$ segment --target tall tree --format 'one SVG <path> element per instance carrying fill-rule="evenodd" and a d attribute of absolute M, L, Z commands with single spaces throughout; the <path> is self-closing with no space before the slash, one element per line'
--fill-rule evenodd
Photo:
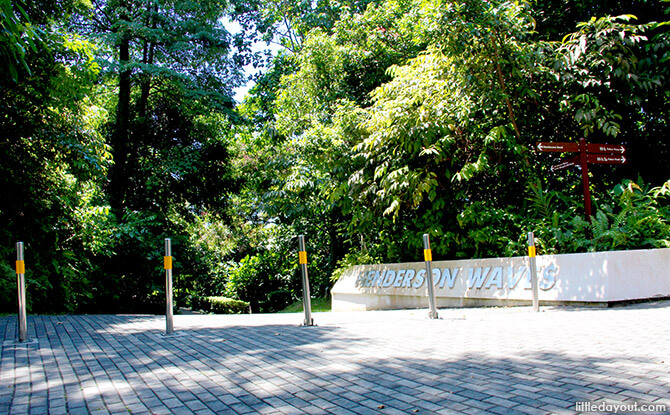
<path fill-rule="evenodd" d="M 349 16 L 355 13 L 363 13 L 369 4 L 379 4 L 380 0 L 356 0 L 336 1 L 328 0 L 306 1 L 274 0 L 233 0 L 231 17 L 240 24 L 247 35 L 253 41 L 261 40 L 267 42 L 278 43 L 293 53 L 297 53 L 301 50 L 304 40 L 311 30 L 317 28 L 329 34 L 337 22 L 341 20 L 342 16 Z"/>
<path fill-rule="evenodd" d="M 115 120 L 110 133 L 110 144 L 113 150 L 114 165 L 110 172 L 110 199 L 114 212 L 123 215 L 123 209 L 144 203 L 147 195 L 136 196 L 142 188 L 141 155 L 155 144 L 152 140 L 157 139 L 178 144 L 180 135 L 194 133 L 183 130 L 184 124 L 175 131 L 162 131 L 164 137 L 156 137 L 157 128 L 162 128 L 155 121 L 167 116 L 180 118 L 187 123 L 211 111 L 231 114 L 233 88 L 239 86 L 243 79 L 241 68 L 245 62 L 243 56 L 233 53 L 231 36 L 220 21 L 226 10 L 226 2 L 218 0 L 165 1 L 161 0 L 96 0 L 91 18 L 81 26 L 93 36 L 97 36 L 110 53 L 105 59 L 108 64 L 102 69 L 118 78 L 118 98 L 115 108 Z"/>
<path fill-rule="evenodd" d="M 98 45 L 98 59 L 101 69 L 100 83 L 111 97 L 108 107 L 110 115 L 106 128 L 100 130 L 105 134 L 111 152 L 112 163 L 107 175 L 105 194 L 111 208 L 114 233 L 110 241 L 112 251 L 98 258 L 106 275 L 100 278 L 96 295 L 111 295 L 115 302 L 105 305 L 107 310 L 149 310 L 163 288 L 155 274 L 151 259 L 159 255 L 157 241 L 168 235 L 181 244 L 181 258 L 189 269 L 198 269 L 203 260 L 194 255 L 184 228 L 205 210 L 220 214 L 235 183 L 230 177 L 226 132 L 233 114 L 232 90 L 244 80 L 241 69 L 245 62 L 245 56 L 233 52 L 233 39 L 221 22 L 228 3 L 218 0 L 173 1 L 169 0 L 93 0 L 91 10 L 72 23 L 71 27 Z"/>
<path fill-rule="evenodd" d="M 99 129 L 106 116 L 94 82 L 98 67 L 93 58 L 94 49 L 91 43 L 66 30 L 67 24 L 73 12 L 82 11 L 80 2 L 41 0 L 28 3 L 12 2 L 13 16 L 4 15 L 13 23 L 4 29 L 16 28 L 13 37 L 3 32 L 2 47 L 21 51 L 9 61 L 4 61 L 0 77 L 0 127 L 3 132 L 0 142 L 0 188 L 0 252 L 7 259 L 17 240 L 25 241 L 28 264 L 27 279 L 29 307 L 37 311 L 61 311 L 72 310 L 85 303 L 90 292 L 89 278 L 98 270 L 91 260 L 106 249 L 106 218 L 101 188 L 109 161 L 109 153 Z M 2 264 L 3 275 L 0 281 L 0 302 L 4 310 L 14 304 L 13 272 Z M 8 13 L 7 4 L 2 2 L 3 13 Z"/>

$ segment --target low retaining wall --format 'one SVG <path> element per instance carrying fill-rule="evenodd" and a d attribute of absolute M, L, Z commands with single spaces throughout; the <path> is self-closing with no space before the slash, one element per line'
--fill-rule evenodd
<path fill-rule="evenodd" d="M 603 305 L 613 302 L 670 296 L 670 249 L 655 249 L 536 256 L 539 282 L 539 298 L 542 304 L 580 304 Z M 528 257 L 523 257 L 446 261 L 432 261 L 433 275 L 438 307 L 452 307 L 498 305 L 529 305 L 532 299 Z M 353 266 L 346 271 L 332 289 L 332 311 L 347 311 L 416 308 L 428 308 L 425 262 Z"/>

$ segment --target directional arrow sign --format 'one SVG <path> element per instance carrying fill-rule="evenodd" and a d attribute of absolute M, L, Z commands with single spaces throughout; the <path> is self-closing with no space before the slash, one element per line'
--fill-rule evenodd
<path fill-rule="evenodd" d="M 550 168 L 552 172 L 564 169 L 579 164 L 579 158 L 580 157 L 576 156 L 574 157 L 569 159 L 558 164 L 554 165 Z"/>
<path fill-rule="evenodd" d="M 587 146 L 587 153 L 613 153 L 622 155 L 625 154 L 626 149 L 624 145 L 618 145 L 600 144 L 588 143 Z"/>
<path fill-rule="evenodd" d="M 559 142 L 537 142 L 537 149 L 542 152 L 579 152 L 579 143 Z"/>
<path fill-rule="evenodd" d="M 625 156 L 621 155 L 617 155 L 605 154 L 602 155 L 598 154 L 587 154 L 587 162 L 594 164 L 625 164 L 627 160 Z"/>

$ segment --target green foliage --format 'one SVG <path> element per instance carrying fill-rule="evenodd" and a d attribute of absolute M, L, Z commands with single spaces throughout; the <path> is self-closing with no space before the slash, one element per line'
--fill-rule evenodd
<path fill-rule="evenodd" d="M 613 201 L 612 206 L 602 206 L 591 223 L 592 239 L 592 250 L 613 250 L 637 248 L 670 248 L 670 223 L 670 206 L 667 199 L 670 194 L 670 182 L 666 182 L 661 186 L 646 190 L 634 182 L 628 180 L 615 187 L 611 193 Z"/>
<path fill-rule="evenodd" d="M 566 199 L 559 200 L 560 195 L 555 192 L 535 193 L 531 196 L 537 217 L 531 223 L 536 233 L 541 251 L 548 253 L 562 253 L 603 251 L 633 249 L 645 249 L 670 247 L 668 237 L 670 230 L 670 206 L 667 199 L 670 186 L 668 182 L 659 187 L 645 189 L 631 180 L 626 180 L 598 200 L 597 207 L 590 223 L 579 216 L 579 202 Z M 541 207 L 546 201 L 561 200 L 551 204 L 557 209 L 551 213 Z"/>
<path fill-rule="evenodd" d="M 96 280 L 102 273 L 98 258 L 111 252 L 109 238 L 113 221 L 103 195 L 104 177 L 110 164 L 110 153 L 101 131 L 107 115 L 103 108 L 106 98 L 99 87 L 91 83 L 98 69 L 91 63 L 92 43 L 65 32 L 52 18 L 43 16 L 38 6 L 48 2 L 36 2 L 26 6 L 20 13 L 21 24 L 39 34 L 39 39 L 27 33 L 15 34 L 31 46 L 22 48 L 22 59 L 29 71 L 23 71 L 17 76 L 0 78 L 0 93 L 6 99 L 0 111 L 0 124 L 4 134 L 0 140 L 3 156 L 0 166 L 0 184 L 4 189 L 0 198 L 0 223 L 3 230 L 0 234 L 0 250 L 5 258 L 14 257 L 14 242 L 25 241 L 27 266 L 26 277 L 28 290 L 27 305 L 32 312 L 54 312 L 79 310 L 95 301 Z M 1 307 L 12 309 L 15 302 L 15 277 L 10 269 L 3 272 L 0 297 L 13 299 L 2 303 Z M 64 2 L 57 7 L 67 10 L 78 7 L 75 3 Z M 16 3 L 17 11 L 24 3 Z"/>
<path fill-rule="evenodd" d="M 19 80 L 19 72 L 23 70 L 30 76 L 31 72 L 25 55 L 30 51 L 36 52 L 36 44 L 40 39 L 40 29 L 32 25 L 23 7 L 23 1 L 0 0 L 0 67 L 4 73 L 8 73 L 11 79 L 15 82 Z"/>
<path fill-rule="evenodd" d="M 337 264 L 337 268 L 333 272 L 331 276 L 331 281 L 336 282 L 348 268 L 356 265 L 375 264 L 382 263 L 383 259 L 380 257 L 372 257 L 369 252 L 356 250 L 348 252 Z"/>
<path fill-rule="evenodd" d="M 447 242 L 453 246 L 457 246 L 458 250 L 455 255 L 458 258 L 474 258 L 502 256 L 506 257 L 518 255 L 524 248 L 523 236 L 524 232 L 523 225 L 523 219 L 517 210 L 511 207 L 504 209 L 491 207 L 481 202 L 477 202 L 470 205 L 458 215 L 458 222 L 461 232 L 453 237 L 453 241 Z"/>
<path fill-rule="evenodd" d="M 237 298 L 250 302 L 253 312 L 275 312 L 284 308 L 293 296 L 287 289 L 292 286 L 291 281 L 296 273 L 296 266 L 290 263 L 284 256 L 277 252 L 269 250 L 253 256 L 246 256 L 238 263 L 229 268 L 225 292 L 226 296 Z M 282 297 L 282 291 L 288 294 Z"/>
<path fill-rule="evenodd" d="M 564 101 L 564 110 L 575 111 L 574 118 L 586 136 L 600 130 L 606 135 L 614 137 L 621 133 L 620 121 L 623 117 L 606 106 L 611 100 L 607 93 L 604 97 L 603 92 L 608 92 L 621 81 L 631 84 L 630 88 L 634 90 L 649 91 L 662 84 L 661 75 L 640 70 L 639 46 L 648 39 L 643 33 L 651 28 L 651 24 L 632 25 L 627 23 L 636 18 L 630 14 L 616 17 L 591 18 L 588 22 L 580 23 L 577 32 L 567 35 L 557 51 L 559 58 L 557 65 L 560 76 L 567 82 L 575 81 L 585 92 Z"/>
<path fill-rule="evenodd" d="M 218 314 L 243 314 L 249 312 L 249 303 L 247 302 L 220 296 L 208 296 L 204 297 L 196 297 L 191 300 L 193 308 L 201 310 L 209 313 Z"/>
<path fill-rule="evenodd" d="M 434 4 L 413 3 L 414 39 L 429 44 L 423 52 L 400 65 L 391 66 L 386 72 L 393 78 L 372 91 L 373 105 L 366 109 L 365 132 L 354 148 L 357 164 L 348 181 L 349 196 L 355 201 L 351 209 L 359 213 L 349 225 L 349 231 L 369 235 L 382 228 L 387 232 L 372 240 L 376 252 L 391 260 L 419 258 L 421 234 L 427 232 L 438 241 L 435 245 L 436 252 L 449 257 L 484 256 L 513 252 L 520 226 L 515 221 L 519 215 L 506 211 L 508 204 L 516 204 L 525 182 L 521 177 L 533 177 L 523 129 L 526 119 L 520 117 L 527 102 L 538 99 L 533 81 L 547 78 L 550 69 L 544 57 L 549 45 L 532 41 L 533 22 L 528 5 L 523 3 L 470 1 L 459 3 L 445 1 Z M 493 240 L 501 235 L 510 235 L 497 242 Z"/>
<path fill-rule="evenodd" d="M 306 235 L 310 279 L 314 297 L 327 298 L 332 283 L 348 265 L 360 263 L 414 261 L 421 257 L 421 234 L 430 234 L 436 259 L 522 255 L 526 231 L 534 230 L 542 253 L 668 247 L 669 127 L 670 25 L 660 20 L 666 7 L 650 1 L 600 2 L 589 0 L 566 8 L 554 1 L 416 0 L 279 2 L 271 0 L 238 1 L 198 0 L 177 2 L 146 0 L 91 2 L 84 0 L 16 2 L 0 0 L 1 77 L 0 136 L 0 255 L 13 259 L 15 241 L 25 240 L 30 312 L 164 312 L 163 237 L 173 238 L 176 303 L 222 294 L 246 302 L 255 311 L 276 312 L 302 297 L 297 256 L 297 235 Z M 533 153 L 536 141 L 575 141 L 586 134 L 593 143 L 625 144 L 629 163 L 624 166 L 591 166 L 594 215 L 588 222 L 582 216 L 578 173 L 570 170 L 553 172 L 548 168 L 565 155 Z M 250 63 L 268 65 L 244 103 L 233 109 L 232 89 L 242 83 L 242 66 Z M 15 302 L 15 275 L 8 262 L 0 266 L 0 311 L 11 311 Z M 270 60 L 250 50 L 257 39 L 283 44 L 286 49 Z M 243 25 L 243 32 L 232 36 L 222 24 L 224 14 Z M 230 302 L 208 301 L 205 307 L 230 309 Z"/>
<path fill-rule="evenodd" d="M 299 51 L 307 34 L 314 28 L 330 30 L 339 19 L 345 20 L 349 13 L 362 12 L 370 4 L 377 3 L 373 0 L 341 1 L 335 2 L 320 0 L 309 2 L 296 2 L 276 0 L 236 0 L 231 2 L 233 7 L 232 17 L 241 24 L 249 37 L 254 40 L 273 41 L 279 43 L 287 49 L 293 52 Z"/>
<path fill-rule="evenodd" d="M 269 173 L 252 183 L 257 190 L 251 193 L 251 212 L 288 230 L 299 226 L 324 243 L 336 240 L 346 248 L 329 252 L 333 280 L 351 263 L 416 260 L 420 255 L 422 233 L 430 233 L 436 255 L 446 258 L 522 255 L 526 231 L 538 227 L 546 240 L 552 235 L 553 248 L 562 250 L 573 237 L 572 251 L 591 249 L 574 241 L 589 240 L 591 226 L 579 218 L 579 200 L 573 195 L 579 178 L 571 173 L 564 176 L 548 172 L 553 159 L 530 152 L 536 141 L 570 141 L 587 131 L 596 143 L 606 136 L 628 137 L 643 124 L 631 126 L 628 120 L 660 107 L 641 102 L 644 92 L 660 94 L 658 81 L 665 73 L 658 60 L 648 61 L 651 46 L 646 34 L 663 26 L 635 23 L 629 16 L 592 19 L 585 11 L 585 24 L 570 27 L 558 37 L 540 37 L 536 31 L 537 15 L 558 11 L 534 8 L 535 3 L 503 1 L 442 1 L 429 3 L 417 1 L 384 1 L 326 27 L 320 26 L 305 35 L 296 54 L 283 59 L 296 69 L 281 78 L 280 89 L 273 83 L 273 94 L 264 96 L 265 111 L 244 154 L 246 166 Z M 629 170 L 594 168 L 605 186 Z M 663 50 L 666 37 L 655 35 L 655 46 Z M 334 239 L 321 232 L 324 227 L 336 230 Z M 633 149 L 639 144 L 631 139 L 627 144 Z M 579 10 L 602 10 L 599 5 Z M 562 189 L 546 193 L 542 187 Z M 526 199 L 528 189 L 536 195 Z"/>

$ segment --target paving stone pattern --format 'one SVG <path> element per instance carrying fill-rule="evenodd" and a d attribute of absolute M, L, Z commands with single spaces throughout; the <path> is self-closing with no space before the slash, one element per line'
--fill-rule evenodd
<path fill-rule="evenodd" d="M 440 320 L 427 319 L 427 310 L 382 311 L 353 313 L 313 313 L 316 327 L 300 327 L 303 314 L 219 316 L 177 315 L 174 319 L 175 334 L 166 337 L 164 316 L 98 315 L 29 316 L 29 343 L 17 344 L 16 316 L 0 317 L 0 414 L 418 414 L 573 414 L 576 401 L 670 404 L 670 300 L 605 309 L 549 308 L 534 314 L 530 308 L 440 309 Z"/>

